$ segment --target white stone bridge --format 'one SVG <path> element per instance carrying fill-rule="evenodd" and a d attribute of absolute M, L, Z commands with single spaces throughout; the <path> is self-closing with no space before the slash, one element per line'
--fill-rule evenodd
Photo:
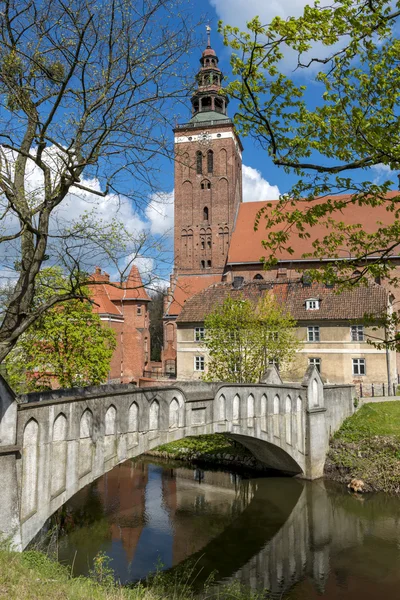
<path fill-rule="evenodd" d="M 78 491 L 120 463 L 165 443 L 186 437 L 214 433 L 225 433 L 245 446 L 261 461 L 271 468 L 308 479 L 315 479 L 322 476 L 330 436 L 353 410 L 353 386 L 324 386 L 315 367 L 309 367 L 301 384 L 283 383 L 274 367 L 270 369 L 264 383 L 255 385 L 235 384 L 178 383 L 172 387 L 138 389 L 131 385 L 104 386 L 31 394 L 18 400 L 4 382 L 0 380 L 0 471 L 3 477 L 0 492 L 0 534 L 9 538 L 17 549 L 25 548 L 53 513 Z"/>

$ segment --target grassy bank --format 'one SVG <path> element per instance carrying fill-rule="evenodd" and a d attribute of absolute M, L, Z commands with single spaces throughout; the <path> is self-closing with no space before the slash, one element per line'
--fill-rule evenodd
<path fill-rule="evenodd" d="M 236 466 L 259 470 L 265 470 L 266 467 L 256 460 L 250 451 L 240 444 L 232 440 L 224 434 L 211 434 L 207 435 L 189 437 L 173 442 L 159 446 L 155 451 L 149 452 L 149 455 L 176 460 L 180 460 L 192 462 L 205 463 L 211 465 Z"/>
<path fill-rule="evenodd" d="M 203 598 L 209 600 L 264 600 L 268 597 L 264 594 L 259 596 L 243 589 L 236 584 L 216 588 L 206 587 L 201 593 L 192 591 L 190 587 L 190 581 L 184 577 L 179 582 L 161 574 L 157 574 L 147 585 L 138 584 L 131 587 L 124 587 L 115 583 L 112 571 L 109 566 L 108 559 L 99 554 L 95 562 L 95 569 L 91 577 L 72 577 L 69 569 L 51 560 L 44 554 L 34 551 L 15 553 L 0 549 L 0 600 L 9 600 L 199 600 Z"/>
<path fill-rule="evenodd" d="M 344 422 L 341 428 L 333 437 L 325 468 L 326 475 L 330 478 L 347 483 L 353 478 L 361 479 L 365 482 L 367 491 L 383 491 L 391 493 L 400 493 L 400 402 L 367 403 L 355 414 Z"/>

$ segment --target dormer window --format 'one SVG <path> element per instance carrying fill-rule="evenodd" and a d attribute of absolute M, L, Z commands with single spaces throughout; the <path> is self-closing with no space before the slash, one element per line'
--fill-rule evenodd
<path fill-rule="evenodd" d="M 318 299 L 311 298 L 306 300 L 306 310 L 319 310 L 320 306 L 319 307 L 320 302 L 319 299 Z"/>

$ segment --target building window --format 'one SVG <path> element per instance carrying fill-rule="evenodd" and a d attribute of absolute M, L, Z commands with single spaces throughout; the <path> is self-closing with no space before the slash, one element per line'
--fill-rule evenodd
<path fill-rule="evenodd" d="M 313 358 L 309 358 L 309 363 L 310 365 L 314 365 L 317 369 L 319 373 L 321 370 L 321 359 L 317 357 L 311 357 Z"/>
<path fill-rule="evenodd" d="M 195 327 L 195 341 L 203 341 L 205 336 L 205 328 L 203 327 Z"/>
<path fill-rule="evenodd" d="M 204 356 L 195 356 L 194 359 L 194 370 L 199 372 L 203 372 L 204 370 Z"/>
<path fill-rule="evenodd" d="M 364 326 L 362 325 L 354 325 L 356 326 L 351 326 L 351 341 L 364 341 Z"/>
<path fill-rule="evenodd" d="M 253 279 L 256 280 L 263 280 L 263 278 L 261 274 L 256 274 Z"/>
<path fill-rule="evenodd" d="M 309 342 L 319 342 L 320 340 L 320 328 L 317 326 L 310 326 L 306 329 L 308 329 L 308 338 L 307 338 Z"/>
<path fill-rule="evenodd" d="M 141 315 L 142 313 L 142 307 L 143 306 L 139 305 L 137 307 L 137 315 Z"/>
<path fill-rule="evenodd" d="M 207 263 L 207 268 L 211 268 L 212 265 L 211 260 L 208 260 Z"/>
<path fill-rule="evenodd" d="M 213 173 L 213 151 L 211 150 L 209 150 L 207 154 L 207 169 L 208 173 Z"/>
<path fill-rule="evenodd" d="M 203 219 L 204 221 L 208 221 L 209 219 L 209 212 L 208 207 L 204 207 L 203 212 Z"/>
<path fill-rule="evenodd" d="M 204 269 L 205 269 L 205 261 L 203 260 L 201 260 L 201 268 Z"/>
<path fill-rule="evenodd" d="M 309 299 L 307 300 L 306 301 L 306 310 L 318 310 L 319 308 L 319 300 L 317 299 Z"/>
<path fill-rule="evenodd" d="M 197 174 L 202 174 L 202 155 L 201 151 L 198 151 L 196 154 L 196 166 Z"/>
<path fill-rule="evenodd" d="M 357 359 L 352 359 L 352 363 L 353 375 L 364 375 L 366 374 L 366 370 L 365 359 L 359 358 L 355 358 Z"/>

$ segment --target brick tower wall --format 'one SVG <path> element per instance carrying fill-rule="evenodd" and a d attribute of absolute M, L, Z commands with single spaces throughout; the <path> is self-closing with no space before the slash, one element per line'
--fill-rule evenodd
<path fill-rule="evenodd" d="M 209 127 L 181 128 L 175 132 L 175 226 L 174 231 L 175 275 L 197 273 L 223 273 L 232 232 L 239 204 L 242 198 L 242 168 L 240 143 L 234 132 L 233 124 L 229 124 Z M 207 144 L 200 143 L 198 139 L 206 129 L 210 139 Z M 208 172 L 208 151 L 213 153 L 213 173 Z M 197 173 L 198 152 L 202 152 L 202 174 Z"/>

